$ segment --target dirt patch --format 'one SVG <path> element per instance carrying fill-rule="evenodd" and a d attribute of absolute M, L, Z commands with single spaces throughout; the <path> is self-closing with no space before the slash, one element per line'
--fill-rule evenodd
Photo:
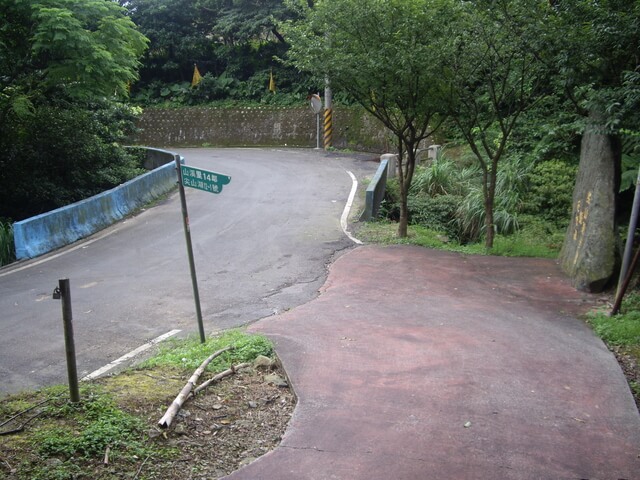
<path fill-rule="evenodd" d="M 186 402 L 169 429 L 163 430 L 155 425 L 179 390 L 175 390 L 162 402 L 152 398 L 148 403 L 138 396 L 134 403 L 130 403 L 127 408 L 137 415 L 145 417 L 151 427 L 149 433 L 152 441 L 171 449 L 175 454 L 166 459 L 143 465 L 139 474 L 140 478 L 159 479 L 209 479 L 222 477 L 251 462 L 274 448 L 279 444 L 295 407 L 295 398 L 290 388 L 276 385 L 264 380 L 269 375 L 284 375 L 280 370 L 268 371 L 248 367 L 223 380 Z M 180 387 L 185 383 L 181 380 Z"/>
<path fill-rule="evenodd" d="M 146 430 L 138 437 L 142 445 L 153 448 L 142 448 L 140 453 L 123 455 L 122 446 L 114 445 L 91 456 L 76 455 L 71 460 L 59 455 L 42 459 L 38 452 L 39 442 L 33 443 L 40 428 L 53 422 L 63 426 L 67 420 L 45 415 L 37 417 L 19 434 L 0 437 L 0 478 L 10 480 L 38 478 L 80 480 L 112 480 L 125 478 L 155 480 L 214 479 L 222 477 L 253 461 L 279 445 L 295 407 L 296 399 L 281 368 L 277 365 L 269 369 L 252 367 L 243 369 L 213 385 L 186 402 L 169 429 L 161 429 L 157 423 L 193 372 L 166 368 L 132 370 L 99 380 L 100 389 L 112 393 L 119 408 L 141 419 Z M 16 404 L 14 410 L 21 410 L 20 405 Z"/>

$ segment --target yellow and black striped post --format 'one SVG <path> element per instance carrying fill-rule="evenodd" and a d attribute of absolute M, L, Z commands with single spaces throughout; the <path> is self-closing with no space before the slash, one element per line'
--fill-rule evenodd
<path fill-rule="evenodd" d="M 328 108 L 324 110 L 324 149 L 326 150 L 332 146 L 332 132 L 333 128 L 332 121 L 332 108 Z"/>

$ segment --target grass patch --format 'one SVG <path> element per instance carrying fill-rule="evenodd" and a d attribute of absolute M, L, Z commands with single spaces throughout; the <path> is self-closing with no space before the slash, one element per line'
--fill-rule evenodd
<path fill-rule="evenodd" d="M 594 331 L 607 345 L 615 355 L 627 379 L 631 391 L 640 410 L 640 291 L 634 291 L 627 294 L 622 303 L 620 313 L 614 317 L 609 316 L 609 309 L 590 312 L 587 316 L 587 321 L 592 327 Z"/>
<path fill-rule="evenodd" d="M 112 395 L 99 385 L 90 384 L 81 386 L 81 402 L 73 404 L 68 401 L 65 387 L 57 386 L 6 398 L 0 404 L 0 418 L 8 418 L 28 408 L 34 408 L 27 415 L 38 415 L 21 433 L 0 437 L 0 452 L 12 468 L 15 478 L 39 480 L 62 480 L 80 478 L 93 478 L 97 479 L 116 478 L 113 472 L 134 469 L 142 458 L 167 455 L 168 450 L 147 442 L 145 422 L 123 410 L 117 403 Z M 109 449 L 109 465 L 103 465 L 106 450 Z M 3 431 L 12 428 L 12 423 L 2 427 Z M 25 417 L 17 421 L 23 422 Z"/>
<path fill-rule="evenodd" d="M 635 347 L 639 355 L 640 353 L 640 292 L 630 292 L 624 299 L 621 306 L 620 314 L 611 317 L 608 312 L 599 311 L 593 312 L 588 315 L 588 322 L 590 323 L 597 335 L 610 345 L 631 347 Z"/>
<path fill-rule="evenodd" d="M 0 479 L 6 474 L 21 480 L 58 480 L 89 479 L 93 480 L 134 478 L 144 464 L 148 474 L 138 478 L 177 478 L 165 476 L 167 468 L 174 468 L 172 463 L 181 453 L 171 444 L 154 441 L 150 436 L 163 412 L 183 386 L 187 377 L 214 351 L 233 345 L 234 349 L 210 364 L 208 370 L 214 372 L 227 369 L 231 363 L 251 362 L 259 355 L 272 355 L 272 345 L 265 337 L 247 334 L 240 330 L 230 330 L 201 344 L 197 338 L 167 342 L 161 347 L 156 356 L 148 360 L 140 367 L 81 386 L 81 401 L 76 404 L 69 403 L 67 386 L 57 386 L 0 398 L 0 431 L 9 431 L 17 428 L 27 419 L 34 417 L 20 432 L 0 437 Z M 11 421 L 7 421 L 20 412 L 26 413 Z M 108 464 L 103 463 L 108 450 Z"/>
<path fill-rule="evenodd" d="M 142 369 L 160 366 L 189 369 L 194 370 L 213 352 L 231 345 L 235 348 L 218 357 L 208 365 L 207 371 L 218 372 L 229 368 L 229 364 L 234 364 L 251 361 L 259 355 L 270 356 L 274 350 L 270 341 L 263 336 L 255 335 L 248 335 L 238 328 L 224 332 L 218 336 L 209 338 L 205 343 L 200 343 L 199 339 L 195 337 L 185 340 L 170 340 L 161 346 L 157 355 L 141 364 Z"/>
<path fill-rule="evenodd" d="M 368 243 L 375 243 L 387 245 L 396 244 L 408 244 L 468 254 L 492 255 L 501 256 L 557 258 L 562 241 L 549 241 L 554 237 L 539 238 L 534 231 L 524 229 L 510 235 L 496 235 L 493 249 L 487 250 L 482 242 L 462 245 L 442 233 L 417 225 L 409 225 L 408 230 L 408 238 L 397 238 L 397 223 L 386 221 L 377 221 L 363 224 L 358 228 L 357 234 L 360 239 Z"/>

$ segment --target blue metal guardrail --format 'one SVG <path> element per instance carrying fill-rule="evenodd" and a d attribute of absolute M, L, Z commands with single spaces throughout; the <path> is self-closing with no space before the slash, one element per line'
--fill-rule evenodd
<path fill-rule="evenodd" d="M 165 150 L 143 147 L 139 148 L 145 148 L 147 155 L 144 166 L 150 171 L 123 184 L 97 195 L 64 207 L 14 223 L 13 227 L 16 256 L 18 260 L 36 257 L 84 238 L 120 220 L 132 212 L 166 193 L 177 185 L 177 175 L 175 169 L 175 153 Z"/>

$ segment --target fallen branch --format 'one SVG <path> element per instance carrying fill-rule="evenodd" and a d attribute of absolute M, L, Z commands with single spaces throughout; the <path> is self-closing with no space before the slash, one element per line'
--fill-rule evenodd
<path fill-rule="evenodd" d="M 103 463 L 104 465 L 108 465 L 109 463 L 109 459 L 110 447 L 111 446 L 107 445 L 105 451 L 105 453 Z"/>
<path fill-rule="evenodd" d="M 150 457 L 150 455 L 148 455 L 144 460 L 138 469 L 135 476 L 133 480 L 139 479 L 138 478 L 143 468 L 147 461 Z"/>
<path fill-rule="evenodd" d="M 210 356 L 198 367 L 189 380 L 167 410 L 163 417 L 158 422 L 161 428 L 168 428 L 171 424 L 176 415 L 186 400 L 203 372 L 211 361 L 223 353 L 232 349 L 233 347 L 231 346 L 217 351 Z"/>
<path fill-rule="evenodd" d="M 35 414 L 29 418 L 16 428 L 11 430 L 6 431 L 2 431 L 0 432 L 0 436 L 2 436 L 14 434 L 22 432 L 26 426 L 36 418 L 44 413 L 44 410 Z M 4 425 L 9 422 L 6 422 L 2 424 Z"/>
<path fill-rule="evenodd" d="M 210 384 L 220 380 L 230 375 L 234 374 L 237 370 L 251 366 L 251 363 L 242 363 L 235 366 L 232 365 L 231 368 L 220 373 L 203 383 L 194 390 L 193 394 L 196 395 L 201 391 L 209 386 Z"/>
<path fill-rule="evenodd" d="M 2 427 L 8 424 L 15 419 L 24 414 L 52 400 L 51 398 L 48 398 L 28 408 L 17 413 L 5 421 L 1 423 L 0 422 L 0 427 Z"/>

